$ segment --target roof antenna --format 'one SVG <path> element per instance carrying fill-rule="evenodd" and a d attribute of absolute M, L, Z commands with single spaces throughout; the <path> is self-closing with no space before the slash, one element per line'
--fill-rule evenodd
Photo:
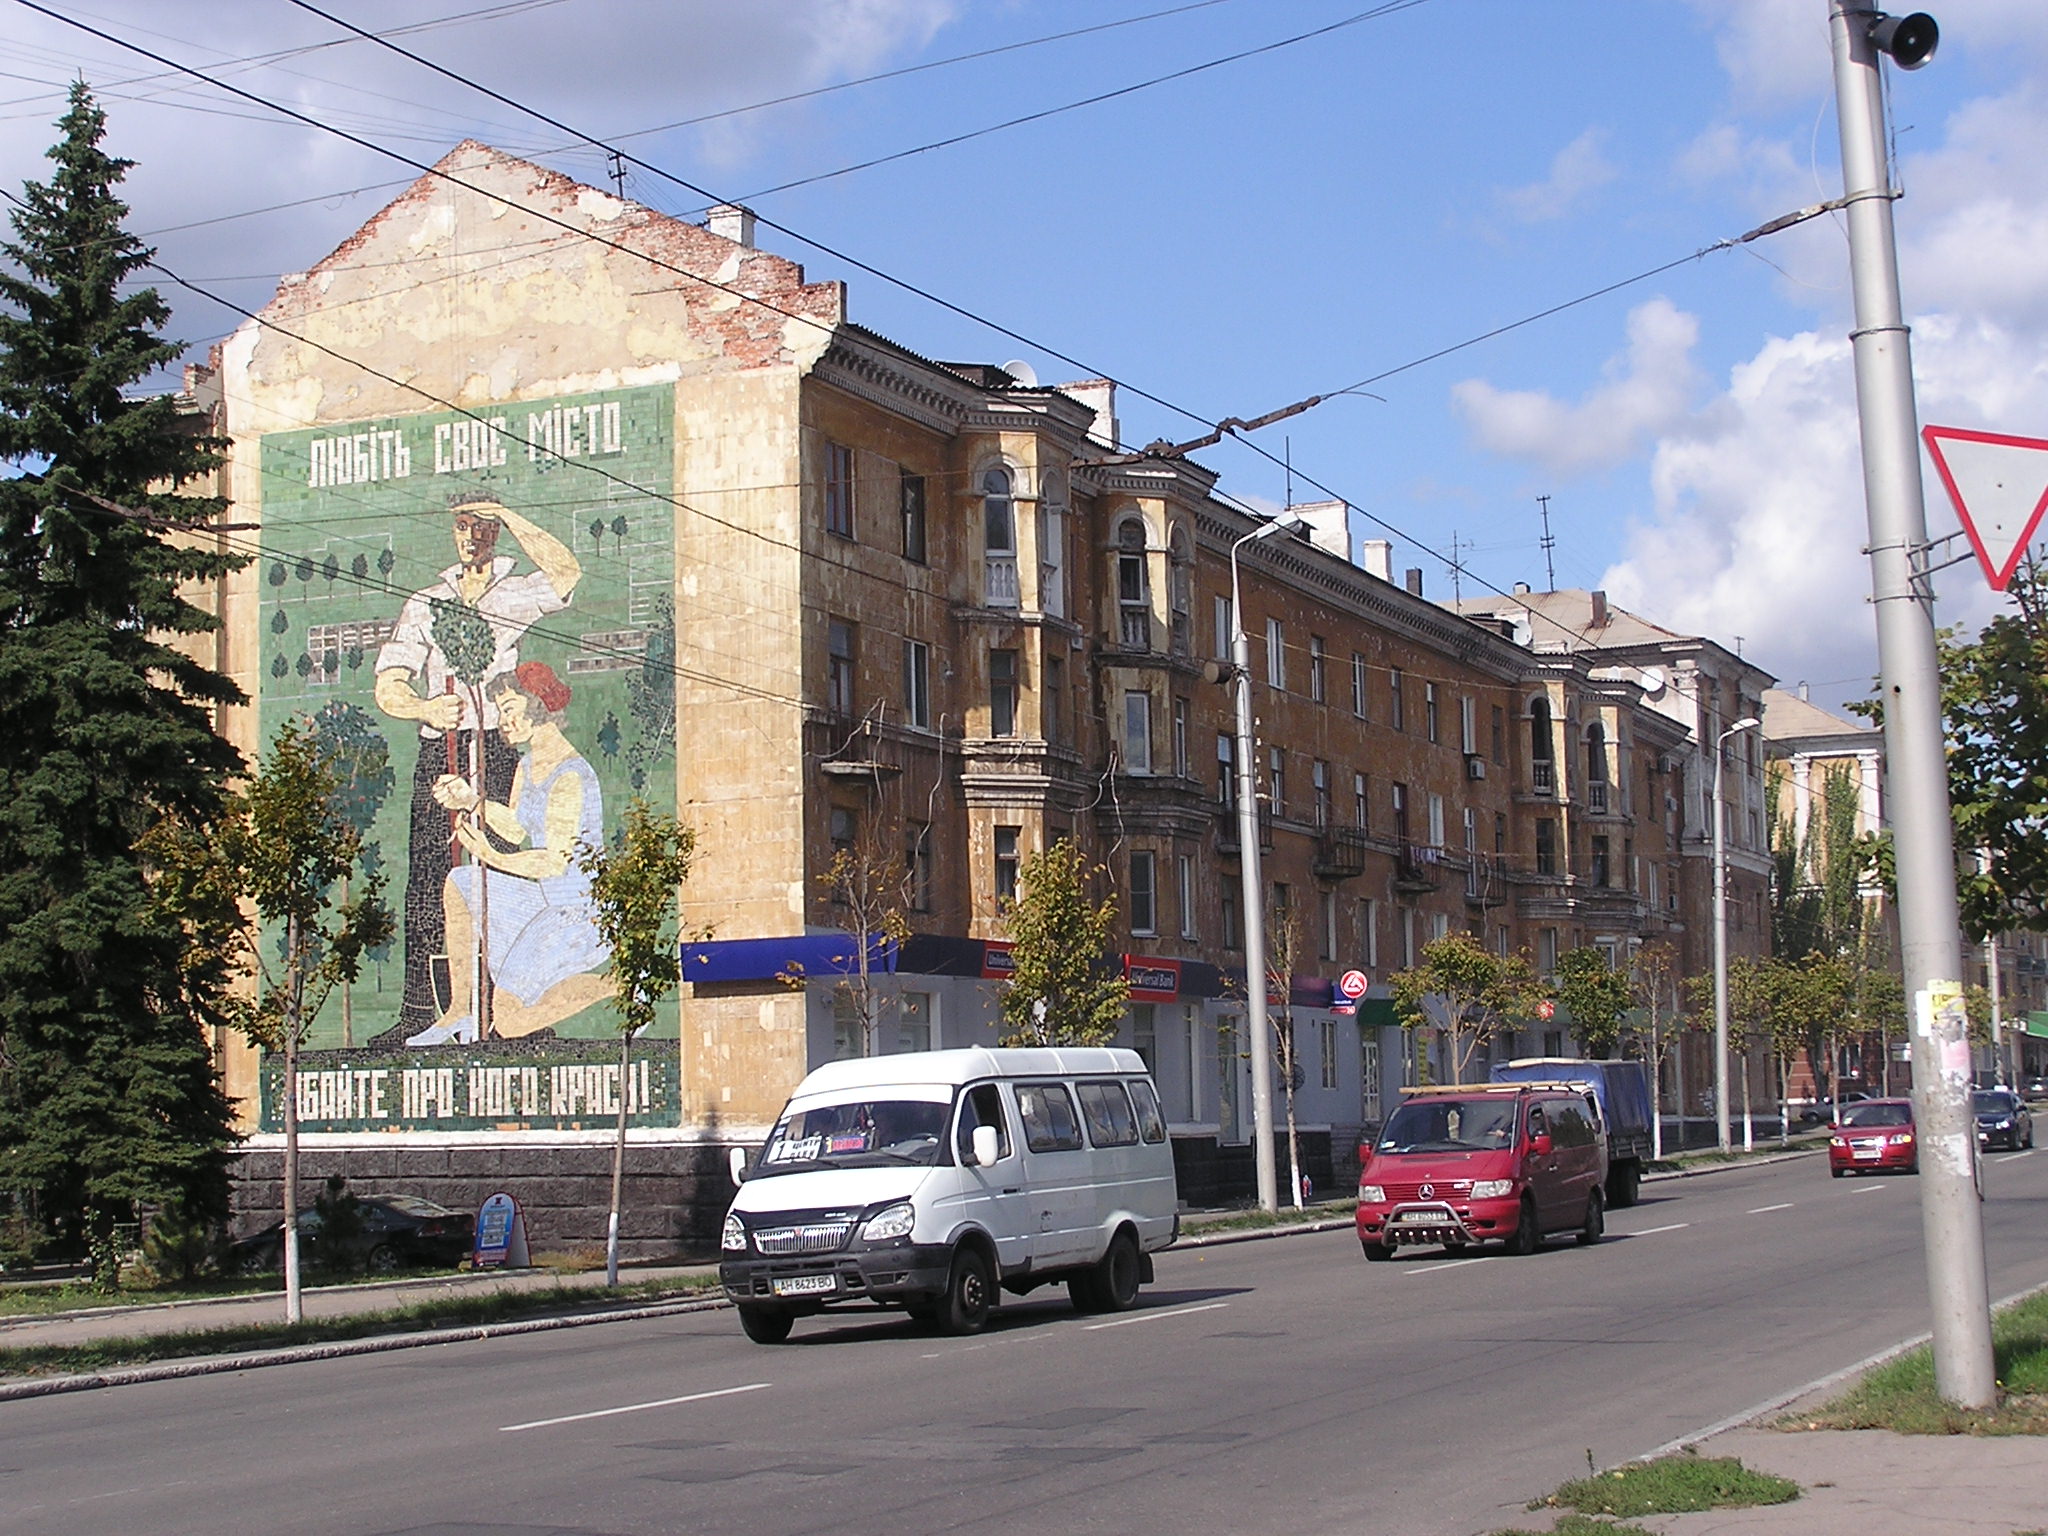
<path fill-rule="evenodd" d="M 1462 563 L 1460 558 L 1461 542 L 1458 531 L 1454 529 L 1451 536 L 1449 569 L 1454 591 L 1454 607 L 1462 607 Z M 1465 548 L 1476 547 L 1472 545 L 1464 545 Z"/>
<path fill-rule="evenodd" d="M 624 199 L 628 172 L 626 160 L 622 152 L 614 149 L 607 151 L 608 159 L 608 174 L 614 182 L 618 197 Z"/>
<path fill-rule="evenodd" d="M 1536 498 L 1540 506 L 1543 530 L 1540 543 L 1546 561 L 1547 591 L 1556 592 L 1553 553 L 1556 541 L 1550 530 L 1548 511 L 1550 499 L 1549 494 L 1542 494 Z"/>
<path fill-rule="evenodd" d="M 1285 471 L 1285 497 L 1284 508 L 1291 508 L 1293 504 L 1293 497 L 1291 459 L 1291 436 L 1283 436 L 1283 464 Z"/>

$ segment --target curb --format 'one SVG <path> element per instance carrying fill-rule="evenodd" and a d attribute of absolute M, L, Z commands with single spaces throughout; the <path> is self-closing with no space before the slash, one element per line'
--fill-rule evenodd
<path fill-rule="evenodd" d="M 1795 1148 L 1767 1154 L 1756 1155 L 1725 1163 L 1716 1163 L 1665 1171 L 1647 1172 L 1642 1175 L 1641 1182 L 1646 1183 L 1697 1177 L 1707 1174 L 1737 1171 L 1749 1168 L 1766 1166 L 1816 1155 L 1826 1151 L 1824 1146 Z"/>
<path fill-rule="evenodd" d="M 191 1358 L 98 1373 L 0 1383 L 0 1403 L 155 1381 L 172 1380 L 252 1369 L 527 1334 L 620 1321 L 655 1318 L 723 1308 L 732 1305 L 722 1296 L 511 1322 L 429 1330 L 230 1355 Z"/>
<path fill-rule="evenodd" d="M 1355 1217 L 1338 1217 L 1277 1226 L 1227 1230 L 1211 1234 L 1182 1237 L 1173 1244 L 1170 1251 L 1236 1243 L 1262 1239 L 1348 1229 L 1355 1227 Z"/>

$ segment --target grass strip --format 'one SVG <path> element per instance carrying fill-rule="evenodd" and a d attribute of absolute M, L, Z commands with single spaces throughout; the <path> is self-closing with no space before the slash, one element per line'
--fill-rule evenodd
<path fill-rule="evenodd" d="M 1496 1531 L 1490 1536 L 1658 1536 L 1647 1528 L 1632 1523 L 1622 1524 L 1574 1512 L 1563 1515 L 1546 1532 L 1518 1528 Z"/>
<path fill-rule="evenodd" d="M 1936 1391 L 1932 1348 L 1924 1345 L 1870 1371 L 1856 1386 L 1818 1410 L 1788 1416 L 1777 1423 L 1780 1429 L 1884 1429 L 1903 1434 L 2048 1435 L 2048 1291 L 2027 1298 L 1998 1313 L 1993 1320 L 1994 1367 L 2002 1395 L 1998 1406 L 1988 1411 L 1963 1409 L 1942 1399 Z"/>
<path fill-rule="evenodd" d="M 1181 1229 L 1184 1235 L 1192 1236 L 1226 1231 L 1249 1230 L 1327 1220 L 1352 1218 L 1358 1205 L 1354 1194 L 1342 1199 L 1316 1202 L 1298 1210 L 1290 1206 L 1282 1206 L 1277 1213 L 1269 1213 L 1257 1208 L 1220 1213 L 1184 1216 Z"/>
<path fill-rule="evenodd" d="M 147 1363 L 327 1343 L 448 1328 L 520 1321 L 538 1317 L 585 1314 L 668 1300 L 693 1299 L 718 1291 L 716 1276 L 631 1283 L 610 1291 L 570 1285 L 436 1298 L 380 1311 L 286 1323 L 249 1324 L 178 1333 L 105 1339 L 70 1345 L 42 1345 L 0 1349 L 0 1376 L 11 1378 L 92 1373 Z"/>
<path fill-rule="evenodd" d="M 1638 1463 L 1566 1482 L 1547 1498 L 1535 1502 L 1530 1508 L 1567 1507 L 1588 1515 L 1635 1516 L 1778 1504 L 1799 1498 L 1800 1488 L 1788 1479 L 1748 1469 L 1736 1458 L 1706 1458 L 1687 1451 Z"/>

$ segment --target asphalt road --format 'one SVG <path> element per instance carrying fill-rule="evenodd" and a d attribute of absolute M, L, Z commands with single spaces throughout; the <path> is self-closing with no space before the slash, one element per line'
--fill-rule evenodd
<path fill-rule="evenodd" d="M 945 1340 L 885 1313 L 803 1321 L 787 1346 L 749 1345 L 729 1310 L 0 1404 L 0 1532 L 398 1536 L 840 1532 L 1477 1532 L 1516 1522 L 1522 1502 L 1576 1473 L 1650 1450 L 1924 1330 L 1928 1313 L 1914 1179 L 1830 1180 L 1820 1159 L 1652 1185 L 1597 1248 L 1555 1245 L 1530 1258 L 1447 1259 L 1430 1250 L 1369 1267 L 1346 1232 L 1164 1254 L 1139 1311 L 1086 1319 L 1046 1293 L 1004 1307 L 985 1336 Z M 1988 1158 L 1986 1217 L 1994 1296 L 2048 1282 L 2048 1152 Z"/>

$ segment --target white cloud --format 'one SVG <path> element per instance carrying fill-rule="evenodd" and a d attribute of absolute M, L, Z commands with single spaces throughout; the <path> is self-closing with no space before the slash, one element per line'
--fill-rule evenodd
<path fill-rule="evenodd" d="M 1647 438 L 1668 428 L 1687 413 L 1699 380 L 1690 355 L 1698 339 L 1698 320 L 1659 296 L 1637 307 L 1628 314 L 1628 348 L 1606 365 L 1607 380 L 1574 404 L 1543 391 L 1502 390 L 1483 380 L 1466 380 L 1452 386 L 1452 399 L 1478 445 L 1493 454 L 1532 461 L 1560 477 L 1611 468 L 1638 453 Z"/>
<path fill-rule="evenodd" d="M 1544 179 L 1524 186 L 1502 190 L 1496 195 L 1501 206 L 1516 219 L 1531 223 L 1556 220 L 1575 210 L 1592 193 L 1616 178 L 1617 170 L 1604 152 L 1605 132 L 1598 127 L 1588 128 L 1557 152 Z"/>

